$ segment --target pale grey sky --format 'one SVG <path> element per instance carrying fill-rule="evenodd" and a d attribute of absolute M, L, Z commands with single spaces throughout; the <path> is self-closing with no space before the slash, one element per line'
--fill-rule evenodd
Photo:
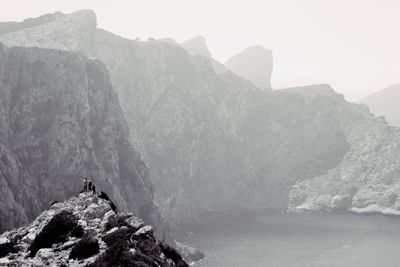
<path fill-rule="evenodd" d="M 140 37 L 144 39 L 151 37 L 157 38 L 170 37 L 180 42 L 198 35 L 203 35 L 207 40 L 209 48 L 216 59 L 223 62 L 230 56 L 252 45 L 261 44 L 273 50 L 274 56 L 273 88 L 320 83 L 329 83 L 339 92 L 344 94 L 348 100 L 357 100 L 392 83 L 400 83 L 400 1 L 396 0 L 231 0 L 71 0 L 1 1 L 0 21 L 13 21 L 57 11 L 68 13 L 81 9 L 92 9 L 97 13 L 99 27 L 106 29 L 128 38 Z"/>

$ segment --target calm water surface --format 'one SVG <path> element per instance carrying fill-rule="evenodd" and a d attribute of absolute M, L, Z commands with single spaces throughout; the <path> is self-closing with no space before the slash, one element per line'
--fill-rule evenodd
<path fill-rule="evenodd" d="M 183 241 L 202 250 L 206 255 L 205 259 L 195 265 L 195 267 L 227 266 L 234 267 L 295 266 L 400 266 L 400 220 L 396 218 L 391 218 L 380 216 L 334 215 L 270 215 L 268 216 L 259 216 L 252 220 L 237 222 L 231 219 L 220 220 L 208 224 L 206 229 Z"/>

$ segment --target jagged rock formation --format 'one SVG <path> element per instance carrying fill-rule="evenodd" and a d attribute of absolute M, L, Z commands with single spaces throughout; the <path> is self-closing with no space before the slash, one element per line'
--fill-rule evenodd
<path fill-rule="evenodd" d="M 0 208 L 0 231 L 24 224 L 33 219 L 55 199 L 65 199 L 80 191 L 83 176 L 92 176 L 99 189 L 107 190 L 122 210 L 132 210 L 137 212 L 144 207 L 148 207 L 148 219 L 157 218 L 156 207 L 152 212 L 152 187 L 147 168 L 129 141 L 129 131 L 125 121 L 116 95 L 111 86 L 107 71 L 102 63 L 88 59 L 78 54 L 54 50 L 31 48 L 8 48 L 0 45 Z M 152 221 L 163 231 L 162 221 Z"/>
<path fill-rule="evenodd" d="M 225 64 L 226 68 L 230 70 L 236 74 L 249 80 L 255 85 L 260 88 L 264 90 L 271 90 L 271 78 L 273 67 L 273 62 L 272 51 L 263 47 L 259 45 L 248 48 L 244 50 L 238 54 L 228 59 Z"/>
<path fill-rule="evenodd" d="M 370 108 L 371 112 L 377 116 L 384 116 L 388 123 L 399 128 L 400 124 L 400 107 L 399 103 L 400 95 L 400 84 L 396 84 L 388 87 L 382 90 L 368 96 L 360 101 L 360 103 L 364 103 Z"/>
<path fill-rule="evenodd" d="M 0 265 L 9 266 L 109 266 L 189 266 L 175 250 L 155 239 L 152 227 L 144 224 L 143 220 L 130 213 L 116 213 L 111 209 L 110 202 L 91 194 L 81 194 L 77 197 L 71 198 L 64 202 L 58 202 L 52 205 L 28 225 L 21 228 L 4 233 L 0 237 Z"/>

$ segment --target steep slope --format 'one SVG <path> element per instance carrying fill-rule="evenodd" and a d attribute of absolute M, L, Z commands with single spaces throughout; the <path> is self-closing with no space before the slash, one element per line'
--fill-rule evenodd
<path fill-rule="evenodd" d="M 0 45 L 0 184 L 0 231 L 27 223 L 45 209 L 53 199 L 67 199 L 81 188 L 82 177 L 92 177 L 99 189 L 108 191 L 121 209 L 147 213 L 147 222 L 156 224 L 162 232 L 161 220 L 150 220 L 158 216 L 156 211 L 152 211 L 152 187 L 147 168 L 129 142 L 129 132 L 116 96 L 111 86 L 107 71 L 100 62 L 89 60 L 77 54 L 53 50 L 30 48 L 8 48 Z"/>
<path fill-rule="evenodd" d="M 399 128 L 400 124 L 400 107 L 399 103 L 400 95 L 400 84 L 396 84 L 388 87 L 365 98 L 359 101 L 360 103 L 364 103 L 370 108 L 371 112 L 377 116 L 384 116 L 388 123 Z"/>
<path fill-rule="evenodd" d="M 80 194 L 79 196 L 71 198 L 64 202 L 58 202 L 52 205 L 27 226 L 4 233 L 0 237 L 0 266 L 89 266 L 93 267 L 101 266 L 189 266 L 175 250 L 167 245 L 155 239 L 152 227 L 144 224 L 142 220 L 131 213 L 117 213 L 111 209 L 111 202 L 90 194 Z"/>
<path fill-rule="evenodd" d="M 272 51 L 263 47 L 259 45 L 248 48 L 244 50 L 238 54 L 228 59 L 225 64 L 226 68 L 230 70 L 236 74 L 245 78 L 252 82 L 256 86 L 264 90 L 271 90 L 271 79 L 273 64 Z"/>

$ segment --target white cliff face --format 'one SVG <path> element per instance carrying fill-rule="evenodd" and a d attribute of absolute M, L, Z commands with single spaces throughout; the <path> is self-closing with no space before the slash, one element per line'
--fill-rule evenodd
<path fill-rule="evenodd" d="M 131 213 L 118 213 L 111 209 L 110 201 L 90 194 L 81 194 L 64 202 L 57 202 L 43 212 L 28 225 L 2 234 L 0 238 L 0 247 L 4 250 L 0 251 L 0 265 L 11 266 L 103 266 L 113 264 L 124 264 L 124 260 L 129 260 L 129 264 L 133 266 L 188 266 L 183 259 L 173 261 L 168 253 L 172 250 L 157 240 L 154 236 L 152 227 L 144 224 L 143 220 Z M 118 252 L 118 259 L 112 256 Z M 46 234 L 47 240 L 40 239 Z M 55 217 L 60 218 L 55 222 Z M 119 242 L 120 246 L 114 246 Z M 88 252 L 89 248 L 92 252 Z"/>
<path fill-rule="evenodd" d="M 382 90 L 368 96 L 360 101 L 360 103 L 364 103 L 369 107 L 371 112 L 377 116 L 384 116 L 388 123 L 396 127 L 400 127 L 400 107 L 399 103 L 400 95 L 400 84 L 396 84 L 388 87 Z"/>
<path fill-rule="evenodd" d="M 271 78 L 273 67 L 273 62 L 272 51 L 261 46 L 254 46 L 244 50 L 238 54 L 228 59 L 225 64 L 226 68 L 230 70 L 236 74 L 249 80 L 256 86 L 261 89 L 266 90 L 271 90 Z"/>

